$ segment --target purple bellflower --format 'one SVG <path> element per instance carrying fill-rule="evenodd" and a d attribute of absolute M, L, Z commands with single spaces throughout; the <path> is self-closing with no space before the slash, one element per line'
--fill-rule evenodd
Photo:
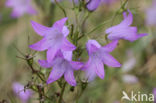
<path fill-rule="evenodd" d="M 87 77 L 88 81 L 90 81 L 94 80 L 95 76 L 97 75 L 102 79 L 104 79 L 104 74 L 105 76 L 104 69 L 104 65 L 102 64 L 105 64 L 112 67 L 120 67 L 121 65 L 114 57 L 109 54 L 111 52 L 115 49 L 118 43 L 118 41 L 116 40 L 112 42 L 105 46 L 101 47 L 101 45 L 95 40 L 89 40 L 86 45 L 87 50 L 89 55 L 89 59 L 82 69 L 83 70 L 86 72 L 86 79 Z"/>
<path fill-rule="evenodd" d="M 32 26 L 37 34 L 38 34 L 43 37 L 43 39 L 36 43 L 29 46 L 30 48 L 34 50 L 41 51 L 47 50 L 47 61 L 50 62 L 52 61 L 58 51 L 59 50 L 61 49 L 63 51 L 71 51 L 75 49 L 76 47 L 68 41 L 66 37 L 68 36 L 69 32 L 68 27 L 64 25 L 67 19 L 68 18 L 64 18 L 56 22 L 55 23 L 52 27 L 46 27 L 39 24 L 33 21 L 31 21 Z"/>
<path fill-rule="evenodd" d="M 28 14 L 32 15 L 37 13 L 37 11 L 33 8 L 31 4 L 31 0 L 7 0 L 6 2 L 6 6 L 9 7 L 13 8 L 13 10 L 11 16 L 16 18 L 19 17 L 23 16 L 24 14 Z"/>
<path fill-rule="evenodd" d="M 97 9 L 101 2 L 101 0 L 86 0 L 88 1 L 86 7 L 87 5 L 87 7 L 89 11 L 93 11 Z"/>
<path fill-rule="evenodd" d="M 72 86 L 76 86 L 76 81 L 74 76 L 74 72 L 75 70 L 79 70 L 83 65 L 83 63 L 75 61 L 72 61 L 72 51 L 63 51 L 59 50 L 57 53 L 57 54 L 52 62 L 48 62 L 45 60 L 39 60 L 39 63 L 42 67 L 47 68 L 53 67 L 52 71 L 51 72 L 47 81 L 47 84 L 49 84 L 57 80 L 63 76 L 64 75 L 65 80 Z"/>
<path fill-rule="evenodd" d="M 27 89 L 25 91 L 24 89 L 24 85 L 22 85 L 19 83 L 15 82 L 14 84 L 13 82 L 13 89 L 14 93 L 18 96 L 22 103 L 28 103 L 28 101 L 32 95 L 34 93 L 32 91 Z"/>
<path fill-rule="evenodd" d="M 146 10 L 146 24 L 149 25 L 156 26 L 156 0 L 153 0 L 152 6 Z"/>
<path fill-rule="evenodd" d="M 108 39 L 112 40 L 116 40 L 123 39 L 131 41 L 131 42 L 136 40 L 142 37 L 147 35 L 146 33 L 138 34 L 137 31 L 137 27 L 135 27 L 129 26 L 132 24 L 133 20 L 133 16 L 131 12 L 129 11 L 127 12 L 129 12 L 128 16 L 126 12 L 123 13 L 124 19 L 121 23 L 115 26 L 111 27 L 106 30 L 106 32 L 108 35 Z"/>

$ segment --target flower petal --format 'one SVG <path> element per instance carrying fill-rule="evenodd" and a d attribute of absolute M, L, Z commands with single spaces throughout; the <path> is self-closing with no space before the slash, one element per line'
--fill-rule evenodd
<path fill-rule="evenodd" d="M 97 60 L 93 60 L 95 61 L 94 64 L 95 68 L 94 66 L 96 74 L 102 79 L 104 79 L 104 75 L 105 75 L 104 71 L 104 67 L 103 62 L 99 59 L 95 59 Z"/>
<path fill-rule="evenodd" d="M 53 28 L 55 28 L 62 32 L 63 32 L 63 28 L 65 24 L 65 22 L 66 22 L 68 18 L 66 17 L 62 19 L 55 22 L 53 26 Z"/>
<path fill-rule="evenodd" d="M 32 26 L 36 33 L 40 35 L 40 36 L 44 36 L 44 35 L 48 34 L 51 29 L 50 27 L 47 27 L 37 23 L 33 21 L 31 21 Z"/>
<path fill-rule="evenodd" d="M 84 70 L 86 74 L 86 76 L 85 76 L 88 81 L 90 82 L 94 80 L 96 76 L 95 67 L 94 69 L 93 64 L 89 64 L 91 65 L 87 67 L 89 68 L 84 69 Z"/>
<path fill-rule="evenodd" d="M 116 47 L 118 43 L 118 40 L 115 40 L 105 46 L 102 47 L 103 50 L 108 52 L 112 52 Z"/>
<path fill-rule="evenodd" d="M 31 49 L 39 51 L 43 51 L 49 48 L 50 47 L 50 43 L 44 38 L 43 39 L 36 43 L 29 46 Z"/>
<path fill-rule="evenodd" d="M 139 38 L 149 35 L 146 33 L 142 33 L 137 35 L 137 39 L 139 39 Z"/>
<path fill-rule="evenodd" d="M 129 12 L 128 17 L 125 11 L 123 14 L 124 18 L 124 20 L 120 23 L 123 25 L 128 25 L 128 26 L 132 24 L 133 20 L 133 16 L 131 12 L 128 10 L 128 14 Z"/>
<path fill-rule="evenodd" d="M 62 50 L 67 51 L 72 51 L 76 49 L 75 45 L 74 45 L 71 43 L 65 38 L 64 37 L 64 41 L 62 46 Z"/>
<path fill-rule="evenodd" d="M 136 40 L 137 30 L 137 28 L 135 27 L 130 27 L 122 28 L 122 27 L 117 30 L 119 31 L 114 31 L 108 35 L 108 39 L 113 40 L 125 39 L 126 40 L 132 41 Z"/>
<path fill-rule="evenodd" d="M 95 40 L 88 40 L 87 44 L 86 45 L 87 50 L 90 55 L 91 53 L 96 51 L 102 46 Z"/>
<path fill-rule="evenodd" d="M 75 61 L 71 61 L 70 64 L 74 70 L 79 70 L 84 64 L 85 63 Z"/>
<path fill-rule="evenodd" d="M 58 62 L 60 63 L 56 62 L 57 64 L 54 65 L 52 70 L 47 81 L 47 84 L 49 84 L 57 80 L 64 74 L 66 69 L 63 64 L 62 61 Z"/>
<path fill-rule="evenodd" d="M 70 51 L 63 51 L 62 49 L 63 58 L 69 61 L 72 61 L 72 53 L 74 52 Z"/>
<path fill-rule="evenodd" d="M 40 66 L 44 68 L 48 68 L 52 67 L 52 63 L 49 63 L 45 60 L 39 60 L 38 63 L 39 61 Z"/>
<path fill-rule="evenodd" d="M 121 65 L 114 57 L 107 53 L 104 53 L 102 57 L 102 59 L 104 63 L 105 64 L 112 67 L 120 67 Z"/>
<path fill-rule="evenodd" d="M 66 25 L 65 27 L 64 25 L 63 29 L 62 34 L 63 32 L 64 37 L 67 37 L 69 33 L 69 30 Z"/>
<path fill-rule="evenodd" d="M 73 70 L 68 68 L 69 69 L 65 72 L 64 77 L 67 82 L 72 86 L 76 86 L 76 81 L 74 75 Z"/>
<path fill-rule="evenodd" d="M 57 53 L 59 49 L 57 47 L 53 47 L 52 49 L 52 47 L 48 49 L 47 52 L 47 60 L 48 62 L 52 62 L 55 56 L 56 56 L 56 52 Z"/>

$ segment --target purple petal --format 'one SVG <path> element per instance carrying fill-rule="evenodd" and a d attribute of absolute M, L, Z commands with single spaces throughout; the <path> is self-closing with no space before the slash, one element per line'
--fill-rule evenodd
<path fill-rule="evenodd" d="M 90 0 L 87 5 L 88 10 L 93 11 L 97 9 L 101 1 L 102 0 Z"/>
<path fill-rule="evenodd" d="M 119 26 L 117 30 L 119 31 L 114 31 L 112 32 L 108 35 L 108 39 L 113 40 L 125 39 L 126 40 L 132 41 L 136 40 L 137 30 L 137 28 L 135 27 L 133 27 L 121 28 Z"/>
<path fill-rule="evenodd" d="M 56 55 L 56 54 L 59 49 L 56 47 L 52 48 L 52 47 L 48 49 L 47 52 L 47 60 L 48 62 L 52 62 L 52 61 Z"/>
<path fill-rule="evenodd" d="M 105 46 L 102 47 L 103 50 L 108 52 L 112 52 L 116 47 L 118 43 L 118 40 L 115 40 Z"/>
<path fill-rule="evenodd" d="M 84 64 L 85 63 L 75 61 L 71 61 L 70 64 L 74 70 L 79 70 Z"/>
<path fill-rule="evenodd" d="M 72 61 L 72 53 L 74 52 L 70 51 L 63 51 L 62 49 L 63 58 L 69 61 Z"/>
<path fill-rule="evenodd" d="M 65 73 L 66 67 L 65 65 L 64 67 L 62 60 L 58 62 L 56 62 L 56 63 L 53 67 L 52 71 L 51 72 L 47 81 L 47 84 L 49 84 L 57 80 Z"/>
<path fill-rule="evenodd" d="M 65 27 L 64 25 L 63 29 L 62 34 L 63 32 L 64 37 L 67 37 L 69 33 L 69 30 L 66 25 Z"/>
<path fill-rule="evenodd" d="M 68 69 L 65 73 L 64 76 L 65 80 L 72 86 L 76 86 L 76 82 L 73 71 L 72 69 Z"/>
<path fill-rule="evenodd" d="M 86 79 L 90 82 L 94 80 L 96 76 L 95 68 L 94 67 L 92 63 L 89 65 L 88 66 L 85 70 L 84 68 L 84 70 L 86 74 Z"/>
<path fill-rule="evenodd" d="M 38 61 L 40 65 L 40 66 L 44 68 L 48 68 L 52 67 L 53 64 L 51 63 L 49 63 L 45 60 L 40 60 Z"/>
<path fill-rule="evenodd" d="M 140 39 L 139 38 L 149 35 L 146 33 L 140 33 L 142 34 L 138 34 L 136 38 L 136 39 Z"/>
<path fill-rule="evenodd" d="M 86 45 L 88 53 L 91 54 L 91 53 L 96 51 L 102 46 L 95 40 L 88 40 L 87 44 Z"/>
<path fill-rule="evenodd" d="M 95 67 L 95 71 L 98 76 L 102 79 L 104 79 L 104 74 L 105 76 L 104 70 L 104 66 L 102 61 L 98 59 L 95 59 L 97 60 L 93 60 L 95 61 L 93 65 L 95 66 L 94 69 Z"/>
<path fill-rule="evenodd" d="M 62 32 L 64 32 L 63 29 L 64 26 L 66 21 L 67 21 L 68 18 L 66 17 L 62 19 L 55 22 L 55 25 L 54 23 L 53 28 L 55 28 Z"/>
<path fill-rule="evenodd" d="M 102 59 L 104 63 L 105 64 L 112 67 L 120 67 L 121 65 L 114 57 L 107 53 L 104 53 L 102 57 Z"/>
<path fill-rule="evenodd" d="M 133 20 L 133 16 L 131 12 L 128 10 L 128 14 L 129 12 L 128 17 L 126 12 L 123 13 L 124 19 L 121 23 L 123 25 L 128 25 L 128 26 L 132 24 Z"/>
<path fill-rule="evenodd" d="M 50 47 L 50 43 L 48 42 L 47 41 L 44 37 L 43 39 L 36 43 L 29 46 L 31 49 L 39 51 L 43 51 L 49 48 Z"/>
<path fill-rule="evenodd" d="M 62 50 L 67 51 L 72 51 L 76 49 L 75 45 L 74 45 L 71 43 L 65 38 L 64 37 L 64 41 L 62 46 Z"/>
<path fill-rule="evenodd" d="M 44 35 L 48 34 L 51 29 L 50 27 L 46 27 L 33 21 L 31 21 L 32 26 L 36 33 L 40 35 L 40 36 L 44 36 Z"/>

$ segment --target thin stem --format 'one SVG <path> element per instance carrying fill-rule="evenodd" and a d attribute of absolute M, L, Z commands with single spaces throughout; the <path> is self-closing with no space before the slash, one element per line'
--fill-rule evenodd
<path fill-rule="evenodd" d="M 65 82 L 62 88 L 60 96 L 58 103 L 61 103 L 63 98 L 64 90 L 65 92 L 66 83 L 67 82 Z"/>
<path fill-rule="evenodd" d="M 63 11 L 65 17 L 67 17 L 67 15 L 65 9 L 56 1 L 58 0 L 55 0 L 56 5 Z M 68 24 L 68 19 L 67 21 L 67 26 Z"/>
<path fill-rule="evenodd" d="M 112 20 L 108 20 L 106 21 L 105 21 L 94 28 L 94 29 L 87 33 L 85 34 L 87 35 L 92 33 L 107 23 L 111 21 Z"/>

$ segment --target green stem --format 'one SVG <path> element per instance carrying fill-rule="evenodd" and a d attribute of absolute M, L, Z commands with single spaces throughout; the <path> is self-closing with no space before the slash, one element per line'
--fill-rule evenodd
<path fill-rule="evenodd" d="M 64 90 L 65 92 L 66 83 L 67 82 L 65 82 L 62 88 L 60 96 L 58 103 L 61 103 L 63 98 Z"/>
<path fill-rule="evenodd" d="M 108 20 L 106 21 L 105 21 L 94 28 L 94 29 L 87 33 L 85 34 L 87 35 L 92 33 L 107 23 L 111 21 L 112 20 Z"/>
<path fill-rule="evenodd" d="M 65 9 L 56 1 L 58 0 L 55 0 L 56 5 L 63 11 L 65 17 L 67 17 L 67 15 Z M 68 24 L 68 19 L 67 21 L 67 26 Z"/>

